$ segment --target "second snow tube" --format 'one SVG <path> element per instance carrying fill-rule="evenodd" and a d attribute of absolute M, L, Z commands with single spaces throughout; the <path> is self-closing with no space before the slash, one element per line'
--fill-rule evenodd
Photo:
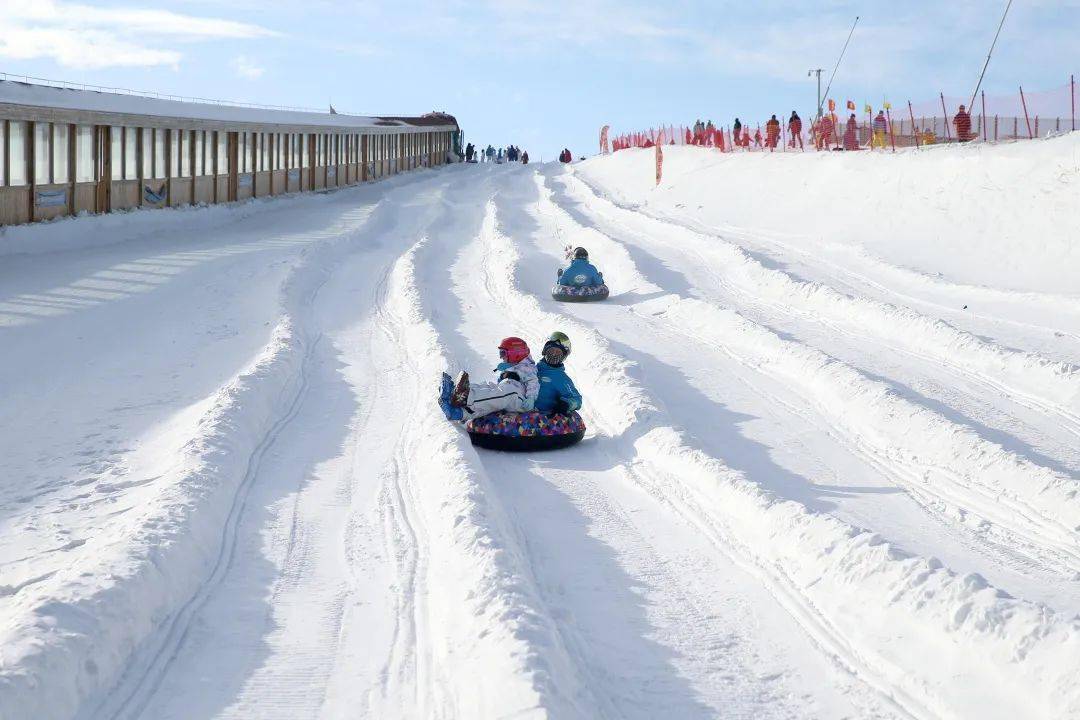
<path fill-rule="evenodd" d="M 576 286 L 556 284 L 552 289 L 551 294 L 554 299 L 565 302 L 588 302 L 605 300 L 609 295 L 609 290 L 606 284 L 594 286 Z"/>
<path fill-rule="evenodd" d="M 576 444 L 584 437 L 586 428 L 583 419 L 576 411 L 565 414 L 532 411 L 522 413 L 502 412 L 494 413 L 470 420 L 465 426 L 473 445 L 488 449 L 512 452 L 527 452 L 560 449 Z"/>

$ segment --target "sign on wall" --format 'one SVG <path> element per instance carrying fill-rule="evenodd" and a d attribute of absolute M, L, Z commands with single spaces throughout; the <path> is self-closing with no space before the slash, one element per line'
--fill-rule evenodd
<path fill-rule="evenodd" d="M 59 190 L 45 190 L 36 192 L 35 205 L 42 208 L 49 207 L 62 207 L 68 205 L 67 196 L 67 189 L 61 189 Z"/>

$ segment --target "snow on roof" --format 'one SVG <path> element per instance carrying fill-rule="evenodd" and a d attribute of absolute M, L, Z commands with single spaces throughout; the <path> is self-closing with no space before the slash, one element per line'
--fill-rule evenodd
<path fill-rule="evenodd" d="M 346 128 L 371 127 L 425 127 L 456 126 L 456 121 L 452 116 L 441 113 L 432 113 L 419 117 L 381 117 L 323 113 L 294 109 L 284 109 L 168 99 L 131 94 L 33 84 L 8 80 L 0 80 L 0 103 L 66 110 L 125 114 L 187 119 L 258 124 L 307 125 Z"/>

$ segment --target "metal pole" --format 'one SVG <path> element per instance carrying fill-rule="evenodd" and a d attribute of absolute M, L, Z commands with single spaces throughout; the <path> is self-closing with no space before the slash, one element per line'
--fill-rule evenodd
<path fill-rule="evenodd" d="M 985 76 L 992 54 L 1002 30 L 1006 18 L 1012 4 L 1013 0 L 1009 0 L 1004 12 L 993 42 L 990 49 L 978 82 L 970 101 L 969 106 L 974 103 L 975 98 L 981 88 L 981 84 Z"/>
<path fill-rule="evenodd" d="M 1021 85 L 1020 87 L 1020 91 L 1025 117 L 1026 122 L 1029 134 L 1029 139 L 1033 139 L 1033 135 L 1032 130 L 1030 119 L 1026 105 L 1026 101 Z"/>
<path fill-rule="evenodd" d="M 822 104 L 821 81 L 821 74 L 823 71 L 822 67 L 817 69 L 812 69 L 808 71 L 808 77 L 816 73 L 817 77 L 817 118 L 820 118 L 822 114 Z"/>
<path fill-rule="evenodd" d="M 987 124 L 986 108 L 985 97 L 985 91 L 982 94 L 982 110 L 983 108 L 982 117 L 982 127 L 984 142 L 989 140 L 989 134 Z"/>
<path fill-rule="evenodd" d="M 915 147 L 919 148 L 921 145 L 918 132 L 916 128 L 912 105 L 909 100 L 909 114 L 911 118 L 912 124 L 912 129 L 913 137 L 915 141 Z"/>
<path fill-rule="evenodd" d="M 943 92 L 940 94 L 943 111 L 944 122 L 947 139 L 951 141 L 951 131 L 949 128 L 949 124 L 947 111 L 944 99 Z"/>
<path fill-rule="evenodd" d="M 1071 102 L 1072 124 L 1072 130 L 1075 131 L 1076 129 L 1076 122 L 1075 99 L 1075 75 L 1071 75 Z"/>

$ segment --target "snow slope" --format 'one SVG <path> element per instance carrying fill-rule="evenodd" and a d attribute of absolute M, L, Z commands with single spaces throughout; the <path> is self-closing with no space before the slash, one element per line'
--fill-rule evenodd
<path fill-rule="evenodd" d="M 459 718 L 945 718 L 1080 717 L 1080 443 L 1080 306 L 1059 268 L 1073 250 L 1063 244 L 1026 242 L 1026 267 L 1006 283 L 992 261 L 959 263 L 936 242 L 902 244 L 901 234 L 866 243 L 845 224 L 823 245 L 803 210 L 852 196 L 838 183 L 816 197 L 817 177 L 837 171 L 859 182 L 881 225 L 944 228 L 939 211 L 892 202 L 891 173 L 919 175 L 924 191 L 999 204 L 996 185 L 957 182 L 954 165 L 979 178 L 1027 177 L 1074 151 L 1072 137 L 1010 148 L 951 149 L 901 157 L 761 156 L 673 148 L 660 189 L 646 186 L 651 154 L 631 150 L 572 166 L 455 166 L 328 194 L 218 208 L 70 220 L 11 232 L 0 276 L 2 478 L 0 497 L 0 718 L 420 717 Z M 537 346 L 555 328 L 573 337 L 569 369 L 586 398 L 587 439 L 568 451 L 531 456 L 477 452 L 432 402 L 439 373 L 467 368 L 483 379 L 500 337 L 517 333 Z M 586 245 L 613 289 L 607 303 L 564 306 L 547 295 L 566 245 Z M 999 222 L 958 238 L 957 245 L 1008 256 L 1021 223 L 996 204 Z M 729 177 L 805 188 L 766 212 Z M 1078 221 L 1049 186 L 1039 206 L 1059 228 Z"/>

